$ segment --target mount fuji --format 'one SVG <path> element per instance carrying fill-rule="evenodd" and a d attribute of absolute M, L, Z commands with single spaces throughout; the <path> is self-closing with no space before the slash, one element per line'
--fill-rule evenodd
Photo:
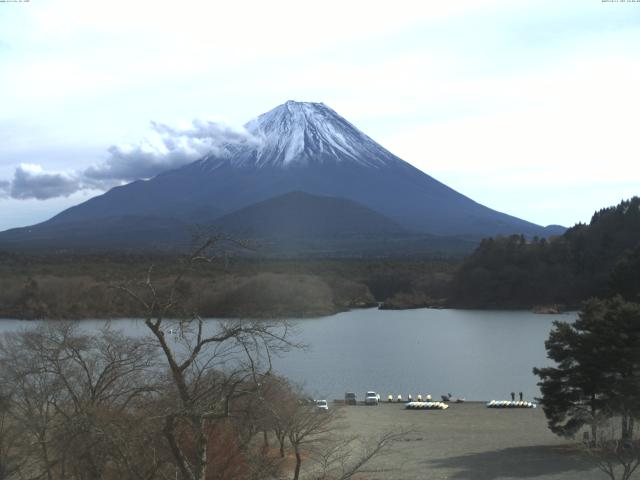
<path fill-rule="evenodd" d="M 191 224 L 212 224 L 225 231 L 225 221 L 232 217 L 233 230 L 250 232 L 260 217 L 260 236 L 277 236 L 280 223 L 274 221 L 271 235 L 264 219 L 296 212 L 295 218 L 313 218 L 322 212 L 321 225 L 327 225 L 326 237 L 336 237 L 336 225 L 367 225 L 367 231 L 349 230 L 349 235 L 407 237 L 455 237 L 474 242 L 483 237 L 505 234 L 517 234 L 546 236 L 564 231 L 561 227 L 543 227 L 483 206 L 440 182 L 389 152 L 325 104 L 289 101 L 245 124 L 252 141 L 224 145 L 224 154 L 209 154 L 186 166 L 116 188 L 62 212 L 44 223 L 0 233 L 0 246 L 47 246 L 55 248 L 82 248 L 82 243 L 101 248 L 176 248 L 185 239 L 176 232 L 180 229 L 187 231 Z M 99 240 L 104 233 L 109 238 L 128 238 L 126 243 Z M 323 232 L 315 228 L 308 234 L 321 239 Z M 310 196 L 302 202 L 293 192 Z M 296 232 L 300 237 L 306 234 L 302 225 Z M 289 221 L 286 231 L 295 231 L 295 226 Z M 285 200 L 267 202 L 282 195 Z M 259 210 L 248 208 L 260 202 Z M 269 207 L 282 209 L 268 213 Z M 75 232 L 71 242 L 69 232 Z M 365 216 L 368 222 L 358 221 Z"/>

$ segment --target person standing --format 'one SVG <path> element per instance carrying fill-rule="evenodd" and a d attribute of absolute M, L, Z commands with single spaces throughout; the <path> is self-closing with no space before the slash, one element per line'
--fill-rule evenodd
<path fill-rule="evenodd" d="M 523 401 L 523 392 L 519 392 L 519 400 L 522 401 Z"/>
<path fill-rule="evenodd" d="M 515 392 L 511 392 L 511 395 L 512 401 L 515 401 Z"/>

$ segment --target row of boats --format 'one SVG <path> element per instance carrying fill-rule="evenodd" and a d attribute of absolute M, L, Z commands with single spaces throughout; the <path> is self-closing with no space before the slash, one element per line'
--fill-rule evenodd
<path fill-rule="evenodd" d="M 405 403 L 405 409 L 422 410 L 445 410 L 449 408 L 448 404 L 444 402 L 418 401 L 410 401 Z M 537 406 L 535 403 L 526 401 L 492 400 L 486 404 L 487 408 L 536 408 Z"/>
<path fill-rule="evenodd" d="M 537 406 L 535 403 L 526 401 L 519 401 L 497 400 L 492 400 L 486 404 L 487 408 L 536 408 Z"/>
<path fill-rule="evenodd" d="M 413 402 L 414 400 L 411 394 L 408 395 L 406 401 L 404 400 L 402 395 L 400 394 L 395 398 L 395 402 L 400 403 Z M 424 399 L 425 402 L 431 402 L 433 397 L 429 394 L 425 394 Z M 423 402 L 423 396 L 419 393 L 414 401 Z M 387 398 L 388 403 L 394 402 L 394 397 L 390 394 Z"/>
<path fill-rule="evenodd" d="M 427 410 L 445 410 L 449 408 L 449 404 L 442 402 L 431 402 L 413 401 L 411 402 L 407 402 L 405 406 L 406 409 Z"/>
<path fill-rule="evenodd" d="M 394 402 L 400 403 L 413 402 L 432 402 L 432 396 L 429 394 L 421 395 L 423 394 L 418 394 L 414 401 L 412 394 L 408 394 L 406 402 L 403 399 L 402 394 L 398 394 L 394 401 L 394 396 L 390 394 L 387 398 L 387 402 L 390 403 Z M 463 398 L 454 398 L 450 393 L 446 395 L 441 395 L 442 402 L 433 402 L 436 403 L 448 402 L 453 403 L 462 403 L 466 400 Z"/>

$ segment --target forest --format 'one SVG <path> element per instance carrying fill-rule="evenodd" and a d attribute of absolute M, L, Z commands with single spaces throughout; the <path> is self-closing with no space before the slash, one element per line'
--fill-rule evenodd
<path fill-rule="evenodd" d="M 484 239 L 473 253 L 464 259 L 456 257 L 446 258 L 279 259 L 228 255 L 221 244 L 210 262 L 192 269 L 182 279 L 180 287 L 186 303 L 204 317 L 265 318 L 323 316 L 354 308 L 379 306 L 386 309 L 430 307 L 564 310 L 577 309 L 587 298 L 620 295 L 630 301 L 638 301 L 640 296 L 640 198 L 635 197 L 594 213 L 589 224 L 577 224 L 562 235 L 547 239 L 517 235 Z M 38 319 L 120 318 L 136 316 L 135 305 L 113 287 L 119 283 L 143 277 L 151 266 L 158 285 L 166 284 L 185 262 L 186 256 L 125 254 L 117 253 L 98 255 L 34 255 L 0 252 L 0 318 Z"/>
<path fill-rule="evenodd" d="M 562 309 L 576 308 L 585 300 L 591 297 L 610 297 L 618 293 L 630 301 L 638 301 L 640 297 L 640 204 L 640 198 L 634 197 L 615 206 L 602 209 L 594 214 L 589 224 L 578 224 L 567 230 L 565 234 L 548 239 L 540 238 L 527 239 L 519 235 L 485 239 L 471 256 L 466 258 L 454 275 L 448 291 L 448 303 L 459 307 L 474 308 L 533 308 L 537 306 L 557 306 Z"/>
<path fill-rule="evenodd" d="M 187 303 L 205 317 L 250 317 L 254 318 L 303 317 L 327 315 L 354 308 L 376 306 L 383 301 L 389 309 L 401 306 L 426 306 L 443 302 L 446 295 L 446 286 L 460 260 L 454 259 L 306 259 L 259 259 L 226 257 L 218 252 L 211 261 L 193 268 L 182 280 L 181 289 Z M 116 284 L 144 277 L 151 265 L 158 285 L 166 284 L 183 265 L 186 257 L 130 255 L 54 255 L 40 256 L 0 253 L 0 318 L 39 319 L 119 318 L 135 316 L 137 311 L 134 304 L 114 288 Z"/>

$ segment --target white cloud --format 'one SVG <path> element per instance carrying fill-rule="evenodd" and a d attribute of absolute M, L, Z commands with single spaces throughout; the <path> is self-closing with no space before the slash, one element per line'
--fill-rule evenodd
<path fill-rule="evenodd" d="M 152 121 L 150 133 L 141 141 L 131 144 L 114 145 L 108 148 L 108 157 L 103 161 L 83 170 L 55 171 L 45 171 L 41 165 L 25 163 L 16 168 L 12 181 L 0 181 L 0 196 L 10 196 L 15 199 L 34 199 L 45 200 L 57 197 L 66 197 L 80 190 L 105 190 L 117 185 L 139 179 L 150 178 L 162 172 L 177 168 L 194 161 L 209 153 L 219 156 L 226 156 L 229 146 L 257 143 L 258 139 L 254 137 L 241 127 L 233 127 L 226 124 L 204 119 L 197 119 L 176 127 Z"/>
<path fill-rule="evenodd" d="M 640 62 L 611 55 L 607 58 L 576 58 L 544 73 L 523 75 L 519 77 L 478 79 L 471 85 L 459 85 L 461 94 L 467 99 L 482 96 L 496 106 L 492 113 L 429 122 L 387 137 L 383 143 L 398 155 L 447 184 L 483 203 L 540 223 L 570 223 L 588 220 L 594 210 L 617 202 L 623 197 L 639 193 L 640 171 L 636 116 L 640 108 L 640 95 L 633 93 L 640 81 Z M 567 221 L 567 213 L 558 208 L 548 209 L 549 204 L 576 206 L 575 196 L 582 197 L 582 215 Z"/>
<path fill-rule="evenodd" d="M 219 3 L 200 0 L 191 1 L 179 5 L 151 1 L 92 3 L 65 0 L 29 5 L 30 12 L 17 27 L 10 28 L 9 45 L 19 45 L 26 55 L 7 56 L 4 61 L 13 74 L 0 82 L 23 102 L 54 102 L 60 104 L 67 98 L 91 97 L 119 92 L 135 87 L 142 88 L 162 82 L 187 78 L 197 81 L 198 77 L 209 74 L 215 75 L 253 63 L 273 63 L 314 56 L 315 53 L 395 32 L 411 26 L 457 15 L 499 3 L 493 0 L 458 0 L 454 2 L 417 2 L 401 0 L 393 4 L 360 0 L 345 2 L 331 0 L 310 11 L 295 0 L 280 0 L 269 2 L 252 2 L 250 6 L 240 2 Z"/>
<path fill-rule="evenodd" d="M 43 170 L 41 166 L 33 164 L 21 164 L 16 170 L 11 184 L 10 193 L 11 197 L 15 199 L 29 199 L 34 198 L 40 200 L 44 200 L 57 197 L 67 197 L 79 190 L 80 186 L 78 178 L 71 174 L 63 172 L 48 172 Z"/>
<path fill-rule="evenodd" d="M 11 186 L 11 182 L 2 180 L 0 180 L 0 199 L 4 198 L 8 198 Z"/>
<path fill-rule="evenodd" d="M 108 186 L 114 182 L 121 182 L 152 177 L 164 171 L 171 170 L 192 162 L 209 153 L 219 156 L 226 156 L 229 145 L 239 145 L 259 141 L 241 127 L 234 127 L 209 120 L 195 119 L 190 124 L 174 127 L 158 122 L 151 122 L 151 133 L 140 142 L 133 144 L 115 145 L 108 148 L 109 156 L 105 161 L 84 171 L 83 175 L 88 182 L 104 183 Z"/>
<path fill-rule="evenodd" d="M 288 99 L 323 101 L 395 153 L 479 201 L 539 222 L 546 221 L 543 202 L 576 206 L 559 217 L 560 208 L 546 209 L 549 221 L 566 223 L 589 214 L 596 183 L 608 192 L 622 191 L 620 176 L 639 183 L 629 112 L 638 107 L 637 82 L 638 4 L 545 0 L 482 0 L 377 2 L 328 0 L 314 8 L 293 0 L 262 2 L 214 2 L 195 0 L 180 3 L 117 0 L 99 3 L 76 0 L 51 0 L 13 9 L 0 17 L 0 62 L 11 75 L 0 76 L 0 178 L 9 179 L 19 163 L 43 164 L 40 177 L 58 181 L 61 193 L 79 178 L 82 189 L 99 183 L 103 188 L 121 180 L 148 176 L 190 160 L 201 150 L 203 139 L 153 130 L 144 142 L 131 141 L 112 147 L 101 161 L 101 156 L 117 138 L 141 138 L 148 118 L 188 118 L 216 113 L 239 123 Z M 517 193 L 538 191 L 542 180 L 548 185 L 561 178 L 535 212 Z M 13 202 L 30 214 L 32 201 Z M 0 184 L 0 197 L 11 193 L 6 181 Z M 577 185 L 570 198 L 565 194 L 568 181 Z M 597 168 L 603 160 L 612 168 Z"/>

